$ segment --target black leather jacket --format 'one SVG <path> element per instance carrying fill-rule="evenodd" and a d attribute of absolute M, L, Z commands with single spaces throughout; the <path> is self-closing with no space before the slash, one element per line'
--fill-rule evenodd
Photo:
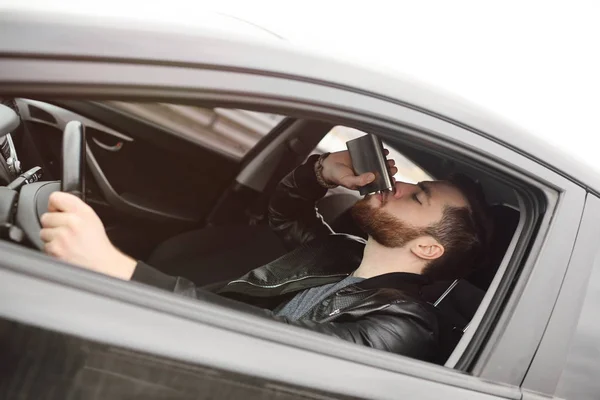
<path fill-rule="evenodd" d="M 315 202 L 325 195 L 326 190 L 317 183 L 313 170 L 315 158 L 311 157 L 308 161 L 284 178 L 277 187 L 269 206 L 269 222 L 273 230 L 281 235 L 288 245 L 296 248 L 281 258 L 253 270 L 238 279 L 210 288 L 214 293 L 263 308 L 260 312 L 270 318 L 367 346 L 424 360 L 435 361 L 439 356 L 439 331 L 437 313 L 434 307 L 421 298 L 421 290 L 428 280 L 420 275 L 405 273 L 391 273 L 374 277 L 346 287 L 329 297 L 297 321 L 291 321 L 283 317 L 276 316 L 274 312 L 301 290 L 339 281 L 354 271 L 360 264 L 365 240 L 350 235 L 334 234 L 316 211 Z M 168 289 L 180 294 L 209 300 L 211 295 L 205 288 L 198 288 L 190 281 L 165 275 L 140 262 L 137 267 L 132 279 Z"/>

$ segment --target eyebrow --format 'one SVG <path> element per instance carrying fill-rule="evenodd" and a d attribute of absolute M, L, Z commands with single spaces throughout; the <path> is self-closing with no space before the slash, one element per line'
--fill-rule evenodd
<path fill-rule="evenodd" d="M 427 201 L 430 205 L 431 194 L 431 190 L 429 186 L 424 184 L 423 182 L 420 182 L 416 185 L 425 193 L 427 200 Z"/>

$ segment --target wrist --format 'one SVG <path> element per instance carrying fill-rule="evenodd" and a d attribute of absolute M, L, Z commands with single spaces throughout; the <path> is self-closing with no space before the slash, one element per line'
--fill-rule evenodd
<path fill-rule="evenodd" d="M 325 188 L 329 189 L 334 188 L 338 186 L 338 184 L 331 181 L 330 177 L 326 175 L 325 163 L 330 153 L 324 153 L 319 157 L 315 163 L 314 167 L 314 171 L 319 185 Z"/>
<path fill-rule="evenodd" d="M 111 255 L 106 262 L 103 267 L 105 274 L 124 280 L 129 281 L 134 273 L 137 263 L 137 261 L 121 252 L 117 249 L 113 247 L 114 251 Z"/>

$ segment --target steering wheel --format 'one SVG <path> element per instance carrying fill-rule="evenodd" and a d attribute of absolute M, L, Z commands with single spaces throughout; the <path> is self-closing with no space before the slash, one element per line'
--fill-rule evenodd
<path fill-rule="evenodd" d="M 63 133 L 62 144 L 62 170 L 61 191 L 70 193 L 80 198 L 85 202 L 85 167 L 86 147 L 85 132 L 83 124 L 78 121 L 71 121 L 66 126 Z"/>
<path fill-rule="evenodd" d="M 85 201 L 85 167 L 86 149 L 85 130 L 83 124 L 78 121 L 71 121 L 64 127 L 62 145 L 62 181 L 42 181 L 28 184 L 22 187 L 20 191 L 15 222 L 29 242 L 42 251 L 44 245 L 39 236 L 41 228 L 40 216 L 48 210 L 48 203 L 50 194 L 59 190 L 73 194 Z"/>

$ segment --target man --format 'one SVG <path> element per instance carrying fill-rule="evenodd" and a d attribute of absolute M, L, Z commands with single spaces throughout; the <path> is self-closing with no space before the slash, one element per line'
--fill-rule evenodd
<path fill-rule="evenodd" d="M 353 190 L 374 180 L 373 173 L 354 176 L 348 151 L 312 157 L 280 182 L 269 204 L 269 222 L 273 230 L 295 249 L 283 257 L 251 271 L 239 279 L 210 287 L 211 292 L 262 308 L 252 310 L 263 316 L 375 348 L 426 360 L 437 360 L 441 329 L 436 309 L 421 297 L 421 286 L 438 279 L 455 279 L 468 273 L 484 251 L 487 234 L 483 193 L 469 180 L 425 182 L 415 185 L 395 183 L 395 192 L 368 196 L 356 203 L 352 210 L 356 222 L 368 235 L 368 240 L 332 232 L 315 210 L 315 202 L 326 194 L 327 188 L 340 185 Z M 185 279 L 166 275 L 118 251 L 109 241 L 101 221 L 91 208 L 74 196 L 57 192 L 50 197 L 49 212 L 43 215 L 41 236 L 47 253 L 79 266 L 121 279 L 138 281 L 191 297 L 213 300 L 215 295 Z M 398 171 L 389 160 L 392 175 Z"/>

